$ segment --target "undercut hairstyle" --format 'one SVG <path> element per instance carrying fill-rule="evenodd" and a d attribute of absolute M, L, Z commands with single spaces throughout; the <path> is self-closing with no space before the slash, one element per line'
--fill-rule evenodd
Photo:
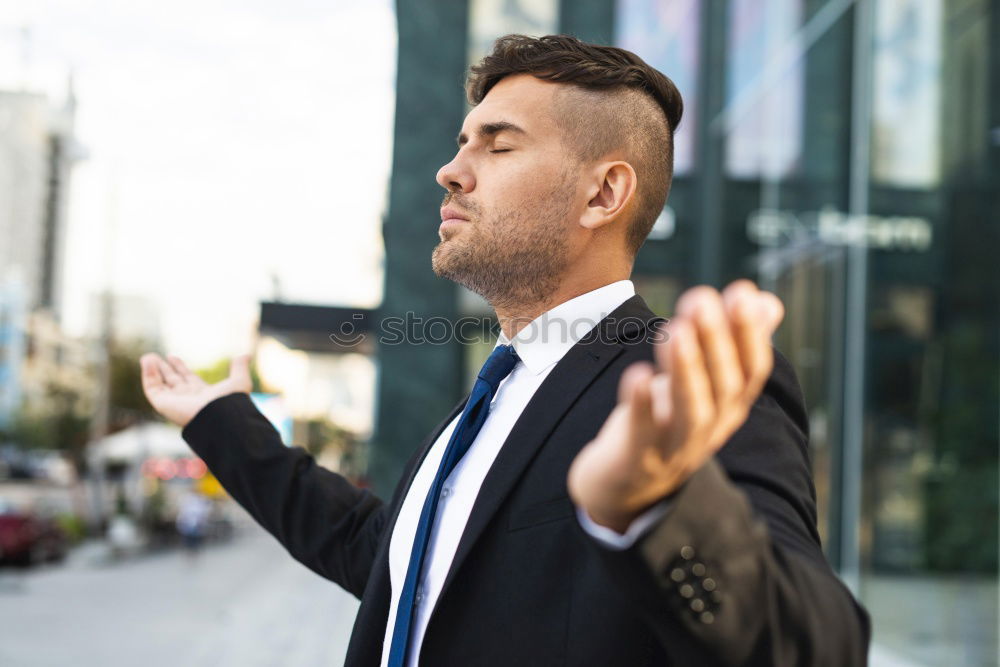
<path fill-rule="evenodd" d="M 478 105 L 501 79 L 514 74 L 529 74 L 539 79 L 568 85 L 556 97 L 555 113 L 569 145 L 581 163 L 592 162 L 620 149 L 637 174 L 636 207 L 625 238 L 628 250 L 635 255 L 644 242 L 666 202 L 673 173 L 673 136 L 684 112 L 681 95 L 671 80 L 630 51 L 615 47 L 591 44 L 567 35 L 552 35 L 537 38 L 513 34 L 496 39 L 493 51 L 471 68 L 466 85 L 467 96 L 472 105 Z"/>

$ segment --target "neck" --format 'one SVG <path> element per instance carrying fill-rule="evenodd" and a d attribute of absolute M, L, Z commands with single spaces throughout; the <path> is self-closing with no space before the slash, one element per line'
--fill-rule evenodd
<path fill-rule="evenodd" d="M 496 304 L 494 308 L 503 333 L 509 340 L 513 340 L 517 333 L 542 314 L 571 299 L 617 281 L 629 279 L 629 271 L 594 276 L 590 276 L 577 280 L 564 280 L 555 291 L 542 300 L 528 303 Z"/>

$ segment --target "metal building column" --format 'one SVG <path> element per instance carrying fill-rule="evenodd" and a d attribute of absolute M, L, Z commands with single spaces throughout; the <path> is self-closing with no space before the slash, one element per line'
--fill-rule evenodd
<path fill-rule="evenodd" d="M 398 54 L 393 160 L 388 211 L 383 230 L 385 245 L 385 292 L 375 329 L 388 318 L 406 319 L 443 317 L 453 321 L 457 316 L 456 287 L 452 282 L 436 277 L 431 268 L 430 255 L 438 241 L 439 209 L 444 190 L 434 181 L 437 170 L 452 158 L 464 114 L 464 83 L 469 5 L 464 1 L 397 0 Z M 379 373 L 375 435 L 370 449 L 368 472 L 375 491 L 385 499 L 395 487 L 403 467 L 423 438 L 448 412 L 461 395 L 462 351 L 455 342 L 432 344 L 417 338 L 390 345 L 383 335 L 378 348 Z"/>

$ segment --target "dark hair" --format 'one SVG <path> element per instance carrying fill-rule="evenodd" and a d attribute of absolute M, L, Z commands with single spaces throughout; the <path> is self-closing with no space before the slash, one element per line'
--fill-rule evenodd
<path fill-rule="evenodd" d="M 630 51 L 615 47 L 585 43 L 572 36 L 552 35 L 536 38 L 523 35 L 507 35 L 496 40 L 493 51 L 471 68 L 466 85 L 469 102 L 474 105 L 479 104 L 500 80 L 513 74 L 529 74 L 539 79 L 565 84 L 607 97 L 607 113 L 594 113 L 599 98 L 588 99 L 587 109 L 578 104 L 562 113 L 579 126 L 573 140 L 580 144 L 582 157 L 596 159 L 607 152 L 630 142 L 635 152 L 633 167 L 639 176 L 638 205 L 628 236 L 630 250 L 637 252 L 664 206 L 672 177 L 673 151 L 673 134 L 682 118 L 683 106 L 681 95 L 671 80 Z M 662 111 L 663 116 L 653 120 L 635 103 L 623 114 L 619 92 L 636 91 Z"/>

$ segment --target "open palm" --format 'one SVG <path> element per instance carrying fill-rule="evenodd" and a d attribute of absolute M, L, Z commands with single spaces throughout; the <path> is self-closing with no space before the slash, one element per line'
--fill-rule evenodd
<path fill-rule="evenodd" d="M 216 398 L 236 392 L 251 392 L 252 384 L 249 369 L 249 355 L 233 358 L 228 378 L 210 385 L 191 371 L 179 357 L 169 355 L 164 359 L 155 353 L 146 353 L 140 360 L 143 390 L 152 407 L 161 415 L 170 421 L 182 427 L 192 420 L 203 407 Z"/>
<path fill-rule="evenodd" d="M 750 281 L 736 281 L 721 294 L 707 286 L 690 289 L 679 300 L 676 315 L 668 328 L 669 341 L 657 343 L 655 350 L 656 364 L 638 362 L 624 371 L 619 386 L 619 402 L 596 437 L 578 454 L 569 471 L 568 486 L 572 499 L 600 524 L 622 532 L 643 509 L 674 491 L 721 448 L 746 419 L 774 366 L 770 339 L 784 316 L 784 308 L 775 295 L 760 291 Z"/>

